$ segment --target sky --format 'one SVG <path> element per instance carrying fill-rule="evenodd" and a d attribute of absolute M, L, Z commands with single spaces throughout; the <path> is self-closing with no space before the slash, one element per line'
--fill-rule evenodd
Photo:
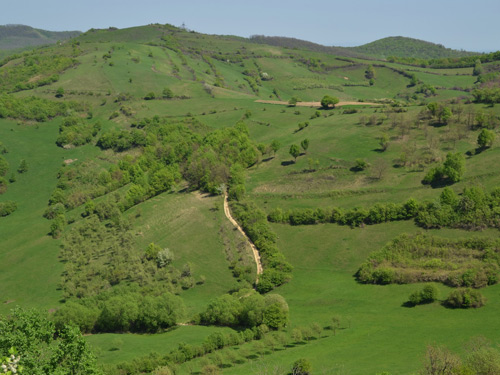
<path fill-rule="evenodd" d="M 255 0 L 251 1 L 231 0 L 91 0 L 0 0 L 0 24 L 21 24 L 52 31 L 78 30 L 85 31 L 91 28 L 106 28 L 111 26 L 121 28 L 157 23 L 179 26 L 184 23 L 187 28 L 202 33 L 232 35 L 247 37 L 253 35 L 284 36 L 302 39 L 329 46 L 356 46 L 389 36 L 405 36 L 441 44 L 449 48 L 483 52 L 500 50 L 500 0 L 412 0 L 331 0 L 297 1 Z"/>

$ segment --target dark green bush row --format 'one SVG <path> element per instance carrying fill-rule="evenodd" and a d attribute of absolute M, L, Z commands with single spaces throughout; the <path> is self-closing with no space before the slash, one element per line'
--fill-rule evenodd
<path fill-rule="evenodd" d="M 259 292 L 264 293 L 269 291 L 276 287 L 285 283 L 290 279 L 292 267 L 285 259 L 283 254 L 279 250 L 276 245 L 276 235 L 269 227 L 266 218 L 265 213 L 261 210 L 252 202 L 233 202 L 231 204 L 232 213 L 241 225 L 243 229 L 259 251 L 264 270 L 256 287 Z"/>
<path fill-rule="evenodd" d="M 140 357 L 128 362 L 121 363 L 106 369 L 106 374 L 112 375 L 137 374 L 150 373 L 160 366 L 170 366 L 173 364 L 181 364 L 217 351 L 229 346 L 241 345 L 241 344 L 255 340 L 260 340 L 265 338 L 268 331 L 267 326 L 261 326 L 250 329 L 246 329 L 238 332 L 234 331 L 229 333 L 215 332 L 206 337 L 202 344 L 198 345 L 194 345 L 183 343 L 179 343 L 177 348 L 164 355 L 160 355 L 156 353 L 152 353 L 146 356 Z"/>
<path fill-rule="evenodd" d="M 424 204 L 416 216 L 415 221 L 419 226 L 426 228 L 438 228 L 447 227 L 467 229 L 480 229 L 488 227 L 493 227 L 500 228 L 500 188 L 496 188 L 489 194 L 479 187 L 464 188 L 462 195 L 457 195 L 451 188 L 444 188 L 438 201 Z"/>
<path fill-rule="evenodd" d="M 353 227 L 363 224 L 369 225 L 392 221 L 404 220 L 408 220 L 414 217 L 421 207 L 416 200 L 411 198 L 403 204 L 396 204 L 392 203 L 384 204 L 376 204 L 369 209 L 356 208 L 349 210 L 345 210 L 341 208 L 327 208 L 325 209 L 319 208 L 315 210 L 309 209 L 296 209 L 284 211 L 278 208 L 270 212 L 268 216 L 268 221 L 279 223 L 288 223 L 292 225 L 308 225 L 320 223 L 336 223 L 342 225 L 349 225 Z"/>
<path fill-rule="evenodd" d="M 199 315 L 199 320 L 201 324 L 210 325 L 216 325 L 236 327 L 256 327 L 264 324 L 268 327 L 275 330 L 284 328 L 288 323 L 289 318 L 288 305 L 282 296 L 275 294 L 270 294 L 263 296 L 252 290 L 243 289 L 231 295 L 226 294 L 211 301 L 206 310 Z"/>
<path fill-rule="evenodd" d="M 500 228 L 500 188 L 495 188 L 491 193 L 487 193 L 480 187 L 465 188 L 461 195 L 457 195 L 453 190 L 447 187 L 443 189 L 439 199 L 433 202 L 427 202 L 421 203 L 412 198 L 402 204 L 376 204 L 370 208 L 358 208 L 347 210 L 341 208 L 295 209 L 284 211 L 279 208 L 272 210 L 267 217 L 270 222 L 283 223 L 294 225 L 310 225 L 320 223 L 336 223 L 342 225 L 358 226 L 364 224 L 368 225 L 392 221 L 415 219 L 416 224 L 426 229 L 447 227 L 467 229 L 480 229 L 488 227 Z"/>
<path fill-rule="evenodd" d="M 17 207 L 17 203 L 13 201 L 3 201 L 5 202 L 0 202 L 0 217 L 7 216 L 16 211 Z"/>
<path fill-rule="evenodd" d="M 134 286 L 131 290 L 115 289 L 110 292 L 103 293 L 96 298 L 84 298 L 77 301 L 71 300 L 65 303 L 54 315 L 54 321 L 57 327 L 69 324 L 78 326 L 83 333 L 96 332 L 142 332 L 155 333 L 175 325 L 185 312 L 183 301 L 179 298 L 170 293 L 162 293 L 158 295 L 143 295 L 137 287 L 134 293 Z"/>
<path fill-rule="evenodd" d="M 359 269 L 356 275 L 358 280 L 364 283 L 385 284 L 396 283 L 400 284 L 431 281 L 440 282 L 453 287 L 461 286 L 479 288 L 497 283 L 500 269 L 500 240 L 473 238 L 461 240 L 448 240 L 421 234 L 411 236 L 402 235 L 393 240 L 381 249 L 372 253 Z"/>

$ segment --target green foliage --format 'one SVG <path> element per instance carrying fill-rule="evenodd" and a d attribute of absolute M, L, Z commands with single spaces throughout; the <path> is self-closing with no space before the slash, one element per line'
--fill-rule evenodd
<path fill-rule="evenodd" d="M 162 97 L 165 99 L 170 99 L 174 98 L 174 94 L 172 90 L 169 88 L 167 87 L 163 89 L 162 93 Z"/>
<path fill-rule="evenodd" d="M 300 149 L 298 145 L 294 144 L 292 144 L 289 149 L 289 154 L 293 157 L 295 162 L 296 162 L 297 157 L 300 156 Z"/>
<path fill-rule="evenodd" d="M 144 100 L 154 100 L 156 98 L 156 94 L 153 92 L 149 92 L 144 98 Z"/>
<path fill-rule="evenodd" d="M 444 162 L 442 166 L 432 168 L 428 172 L 422 181 L 422 183 L 427 184 L 451 184 L 460 181 L 462 177 L 465 172 L 465 158 L 463 154 L 459 153 L 448 153 Z"/>
<path fill-rule="evenodd" d="M 55 97 L 58 98 L 62 98 L 64 96 L 65 92 L 64 88 L 60 87 L 56 90 L 56 92 Z"/>
<path fill-rule="evenodd" d="M 487 129 L 482 129 L 478 136 L 477 141 L 479 147 L 483 149 L 487 148 L 492 146 L 493 143 L 495 138 L 495 134 L 494 132 Z"/>
<path fill-rule="evenodd" d="M 284 223 L 288 223 L 292 225 L 307 225 L 319 223 L 336 223 L 342 225 L 347 225 L 354 227 L 364 224 L 371 225 L 390 221 L 407 220 L 413 218 L 418 214 L 421 205 L 415 200 L 411 198 L 403 204 L 396 204 L 392 203 L 384 204 L 377 203 L 369 209 L 357 208 L 346 210 L 336 207 L 332 208 L 302 209 L 295 209 L 284 212 L 282 209 L 278 208 L 270 212 L 267 219 L 272 222 Z"/>
<path fill-rule="evenodd" d="M 5 202 L 0 202 L 0 217 L 8 216 L 9 215 L 14 212 L 17 208 L 17 203 L 13 201 L 3 201 Z"/>
<path fill-rule="evenodd" d="M 302 101 L 301 99 L 295 96 L 293 96 L 288 102 L 289 106 L 295 107 L 298 102 Z"/>
<path fill-rule="evenodd" d="M 328 95 L 325 95 L 321 100 L 321 104 L 322 108 L 327 109 L 331 108 L 329 107 L 335 108 L 335 105 L 339 103 L 339 99 L 337 97 L 333 97 Z"/>
<path fill-rule="evenodd" d="M 292 367 L 292 374 L 295 375 L 310 375 L 312 372 L 312 366 L 308 359 L 302 358 L 295 361 Z"/>
<path fill-rule="evenodd" d="M 393 240 L 380 250 L 373 252 L 363 264 L 356 274 L 359 281 L 365 283 L 385 284 L 392 283 L 412 283 L 424 281 L 432 281 L 441 282 L 454 287 L 463 286 L 470 286 L 478 288 L 497 283 L 498 274 L 500 267 L 498 254 L 500 250 L 500 243 L 496 240 L 491 240 L 474 238 L 463 240 L 446 240 L 421 234 L 412 236 L 402 235 Z M 430 287 L 414 295 L 410 301 L 422 303 L 430 296 L 434 294 Z"/>
<path fill-rule="evenodd" d="M 75 146 L 80 146 L 91 142 L 100 130 L 102 126 L 98 123 L 92 124 L 87 122 L 80 117 L 72 116 L 64 119 L 59 128 L 59 135 L 56 141 L 56 144 L 61 147 L 70 145 Z"/>
<path fill-rule="evenodd" d="M 4 94 L 0 96 L 0 118 L 11 118 L 25 120 L 34 120 L 38 122 L 44 122 L 49 120 L 58 116 L 66 115 L 67 111 L 71 109 L 79 111 L 81 110 L 80 105 L 74 102 L 57 102 L 33 96 L 20 98 Z"/>
<path fill-rule="evenodd" d="M 258 294 L 251 290 L 243 289 L 232 295 L 226 294 L 210 302 L 206 310 L 200 314 L 200 320 L 201 324 L 214 325 L 231 326 L 236 327 L 240 326 L 252 328 L 264 325 L 275 330 L 280 330 L 287 326 L 289 319 L 289 308 L 284 298 L 276 294 L 271 294 L 264 296 Z"/>
<path fill-rule="evenodd" d="M 25 159 L 22 159 L 19 166 L 18 165 L 17 172 L 22 174 L 27 172 L 29 167 L 28 164 Z"/>
<path fill-rule="evenodd" d="M 368 168 L 369 165 L 365 160 L 361 159 L 356 159 L 354 169 L 357 171 L 362 171 Z"/>
<path fill-rule="evenodd" d="M 259 281 L 256 287 L 259 292 L 265 293 L 271 290 L 275 287 L 288 282 L 291 277 L 292 266 L 285 260 L 283 255 L 276 246 L 276 234 L 270 230 L 267 222 L 265 213 L 258 208 L 252 203 L 247 201 L 231 202 L 231 208 L 233 214 L 240 224 L 245 232 L 258 249 L 263 264 L 264 270 L 263 274 L 259 277 Z"/>
<path fill-rule="evenodd" d="M 1 155 L 0 156 L 0 177 L 2 177 L 6 175 L 9 168 L 9 165 L 6 159 Z"/>
<path fill-rule="evenodd" d="M 479 291 L 474 289 L 468 288 L 461 288 L 451 292 L 445 302 L 449 307 L 456 308 L 478 308 L 484 306 L 486 300 Z"/>
<path fill-rule="evenodd" d="M 21 58 L 19 63 L 5 65 L 0 67 L 0 91 L 9 92 L 34 89 L 32 88 L 48 85 L 59 80 L 58 74 L 74 66 L 79 62 L 75 59 L 61 54 L 54 54 L 33 52 Z"/>
<path fill-rule="evenodd" d="M 13 346 L 15 347 L 20 358 L 23 368 L 23 373 L 32 374 L 60 374 L 93 375 L 102 374 L 96 364 L 96 360 L 78 329 L 70 326 L 64 326 L 56 331 L 54 324 L 34 310 L 23 310 L 17 307 L 8 317 L 0 316 L 0 356 L 7 355 Z"/>
<path fill-rule="evenodd" d="M 309 138 L 308 140 L 307 138 L 302 141 L 301 142 L 301 148 L 305 151 L 303 152 L 307 152 L 307 150 L 309 146 Z"/>
<path fill-rule="evenodd" d="M 184 316 L 185 308 L 182 300 L 170 293 L 164 292 L 158 295 L 148 295 L 143 292 L 147 290 L 140 288 L 136 285 L 132 285 L 128 288 L 116 288 L 102 293 L 95 297 L 85 297 L 78 300 L 70 300 L 54 313 L 54 320 L 56 327 L 61 327 L 68 323 L 79 327 L 81 331 L 86 333 L 97 332 L 144 332 L 153 333 L 161 331 L 175 325 L 178 320 Z"/>
<path fill-rule="evenodd" d="M 414 305 L 425 304 L 434 302 L 439 296 L 439 291 L 435 285 L 431 284 L 424 286 L 422 290 L 413 292 L 409 297 L 409 302 Z"/>

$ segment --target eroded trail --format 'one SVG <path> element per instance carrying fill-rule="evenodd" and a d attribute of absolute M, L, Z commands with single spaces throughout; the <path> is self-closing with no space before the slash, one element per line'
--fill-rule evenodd
<path fill-rule="evenodd" d="M 226 191 L 224 198 L 224 211 L 225 215 L 229 220 L 240 232 L 244 236 L 248 242 L 252 250 L 253 254 L 257 267 L 257 277 L 256 284 L 258 281 L 258 275 L 263 274 L 263 269 L 259 253 L 257 249 L 253 243 L 243 230 L 236 220 L 232 216 L 231 212 L 229 208 L 227 192 Z"/>

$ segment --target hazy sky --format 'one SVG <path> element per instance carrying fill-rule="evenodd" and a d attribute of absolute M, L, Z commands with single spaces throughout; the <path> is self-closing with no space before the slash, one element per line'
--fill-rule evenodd
<path fill-rule="evenodd" d="M 344 0 L 284 1 L 266 0 L 243 1 L 237 0 L 70 0 L 0 0 L 0 24 L 24 24 L 53 31 L 72 30 L 86 31 L 91 28 L 106 28 L 110 26 L 122 28 L 153 23 L 168 23 L 178 26 L 185 23 L 188 28 L 199 32 L 213 34 L 229 34 L 247 37 L 254 34 L 295 37 L 326 45 L 351 46 L 363 44 L 388 36 L 406 36 L 442 44 L 449 48 L 479 51 L 500 51 L 500 0 L 412 0 Z"/>

